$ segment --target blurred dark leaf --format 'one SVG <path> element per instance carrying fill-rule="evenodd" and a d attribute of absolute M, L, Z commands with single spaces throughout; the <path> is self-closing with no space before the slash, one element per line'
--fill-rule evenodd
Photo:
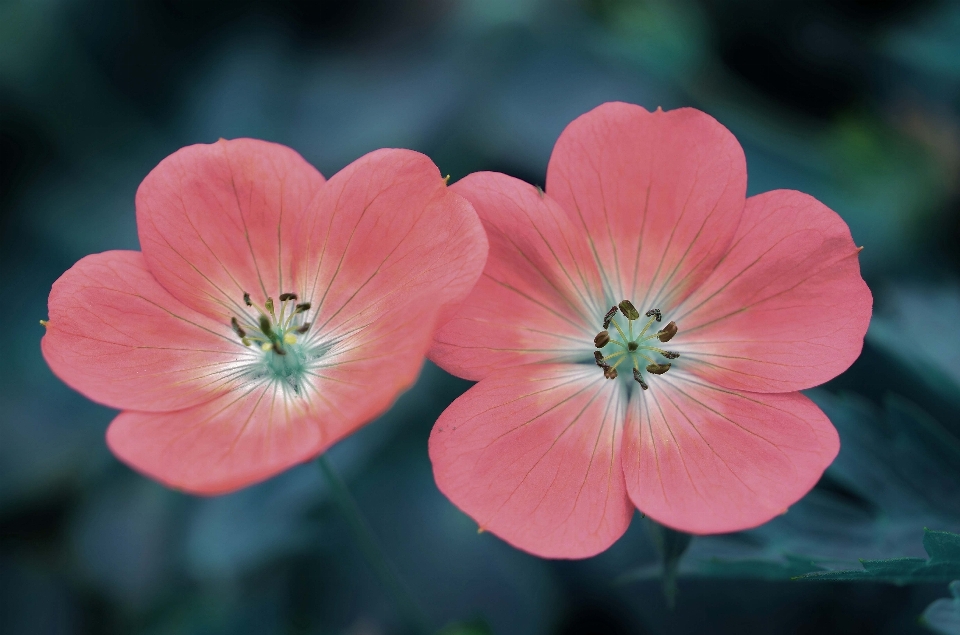
<path fill-rule="evenodd" d="M 960 635 L 960 580 L 955 580 L 948 585 L 953 597 L 936 600 L 925 610 L 920 619 L 921 623 L 932 631 L 941 635 Z"/>
<path fill-rule="evenodd" d="M 955 578 L 960 578 L 960 535 L 945 531 L 925 530 L 923 545 L 930 558 L 899 558 L 880 560 L 861 560 L 862 570 L 848 570 L 815 572 L 797 576 L 798 580 L 885 582 L 899 585 L 912 583 L 949 581 Z"/>
<path fill-rule="evenodd" d="M 902 364 L 901 375 L 905 371 L 924 380 L 933 388 L 951 400 L 960 401 L 960 332 L 957 328 L 957 318 L 960 314 L 960 285 L 954 283 L 935 286 L 896 286 L 888 289 L 882 297 L 881 308 L 873 318 L 867 337 L 868 341 L 886 352 Z"/>

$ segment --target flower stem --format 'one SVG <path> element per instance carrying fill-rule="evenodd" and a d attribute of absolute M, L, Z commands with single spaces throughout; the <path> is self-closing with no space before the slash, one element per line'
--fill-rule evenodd
<path fill-rule="evenodd" d="M 425 615 L 404 584 L 387 560 L 373 533 L 346 484 L 336 471 L 325 455 L 320 455 L 317 462 L 332 491 L 337 507 L 349 526 L 353 538 L 364 556 L 392 597 L 398 608 L 416 633 L 427 635 L 433 632 Z"/>

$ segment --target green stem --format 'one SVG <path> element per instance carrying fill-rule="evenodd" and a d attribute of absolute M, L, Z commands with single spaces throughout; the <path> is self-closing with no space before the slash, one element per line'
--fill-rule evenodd
<path fill-rule="evenodd" d="M 388 562 L 372 531 L 345 483 L 325 456 L 321 454 L 317 462 L 331 489 L 340 512 L 348 524 L 353 538 L 382 583 L 393 597 L 394 601 L 416 632 L 425 635 L 433 632 L 425 615 L 397 574 Z"/>

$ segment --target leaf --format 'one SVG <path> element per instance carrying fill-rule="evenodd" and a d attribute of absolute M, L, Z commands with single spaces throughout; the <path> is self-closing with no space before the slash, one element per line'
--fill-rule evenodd
<path fill-rule="evenodd" d="M 960 314 L 960 285 L 955 283 L 935 286 L 900 286 L 887 289 L 881 304 L 882 309 L 873 318 L 867 336 L 867 340 L 893 357 L 914 375 L 920 377 L 931 387 L 955 402 L 960 394 L 960 334 L 955 327 L 956 316 Z M 904 346 L 904 335 L 917 331 L 918 325 L 924 333 L 936 333 L 937 337 L 911 337 L 909 346 Z M 922 322 L 918 323 L 918 316 L 922 316 Z"/>
<path fill-rule="evenodd" d="M 883 560 L 861 560 L 863 570 L 849 570 L 814 572 L 799 576 L 795 580 L 820 580 L 885 582 L 899 585 L 922 582 L 946 582 L 960 577 L 960 535 L 944 531 L 925 530 L 923 546 L 931 558 L 898 558 Z"/>
<path fill-rule="evenodd" d="M 941 635 L 960 635 L 960 580 L 955 580 L 948 586 L 954 598 L 947 598 L 936 600 L 927 607 L 920 618 L 920 622 L 930 630 Z"/>

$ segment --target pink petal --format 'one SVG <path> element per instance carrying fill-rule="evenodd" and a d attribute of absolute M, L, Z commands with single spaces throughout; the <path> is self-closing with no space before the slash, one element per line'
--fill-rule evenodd
<path fill-rule="evenodd" d="M 490 245 L 490 252 L 483 275 L 454 319 L 437 332 L 429 357 L 452 374 L 478 381 L 495 370 L 533 362 L 552 362 L 590 358 L 593 338 L 601 328 L 603 316 L 609 307 L 601 303 L 599 275 L 584 239 L 557 204 L 530 185 L 502 174 L 484 172 L 470 175 L 450 188 L 472 203 L 484 225 Z"/>
<path fill-rule="evenodd" d="M 838 215 L 808 195 L 792 191 L 779 190 L 749 198 L 732 248 L 713 274 L 669 319 L 676 320 L 680 331 L 669 346 L 682 354 L 678 363 L 711 383 L 733 389 L 761 392 L 784 392 L 817 386 L 844 371 L 859 356 L 872 311 L 872 296 L 860 274 L 858 258 L 848 227 Z"/>
<path fill-rule="evenodd" d="M 147 268 L 141 253 L 130 251 L 113 251 L 84 257 L 54 283 L 49 298 L 49 322 L 42 343 L 43 354 L 54 373 L 69 385 L 93 400 L 117 408 L 132 408 L 151 411 L 184 408 L 207 401 L 237 385 L 237 366 L 252 354 L 239 341 L 229 327 L 184 306 L 157 282 Z"/>
<path fill-rule="evenodd" d="M 170 293 L 189 307 L 225 322 L 244 309 L 243 294 L 248 291 L 261 306 L 266 298 L 292 291 L 292 272 L 304 256 L 291 248 L 297 236 L 295 231 L 325 179 L 291 148 L 249 138 L 185 147 L 163 160 L 143 181 L 136 195 L 137 221 L 142 250 L 152 273 Z"/>
<path fill-rule="evenodd" d="M 301 256 L 295 275 L 300 297 L 312 303 L 311 320 L 319 330 L 334 334 L 352 330 L 358 320 L 381 314 L 395 316 L 414 297 L 420 298 L 417 313 L 428 308 L 435 313 L 425 314 L 420 329 L 429 329 L 450 319 L 481 274 L 487 254 L 487 241 L 478 217 L 468 202 L 448 189 L 436 166 L 424 155 L 406 150 L 378 150 L 357 160 L 331 178 L 298 229 L 297 251 Z"/>
<path fill-rule="evenodd" d="M 696 534 L 723 533 L 753 528 L 783 513 L 814 486 L 839 449 L 839 437 L 825 414 L 801 393 L 765 394 L 740 394 L 705 384 L 683 372 L 671 373 L 652 379 L 649 391 L 635 393 L 629 404 L 625 435 L 623 464 L 629 496 L 640 510 L 655 520 L 674 529 Z"/>
<path fill-rule="evenodd" d="M 745 198 L 746 170 L 744 155 L 733 134 L 708 115 L 690 108 L 650 113 L 640 107 L 623 103 L 606 103 L 574 120 L 559 137 L 548 166 L 547 191 L 588 234 L 595 257 L 604 275 L 606 292 L 616 299 L 630 299 L 640 311 L 675 305 L 706 278 L 728 247 L 739 222 Z"/>
<path fill-rule="evenodd" d="M 210 495 L 228 492 L 264 480 L 296 464 L 312 459 L 338 441 L 387 410 L 399 394 L 415 382 L 432 334 L 431 327 L 436 308 L 421 308 L 402 305 L 399 316 L 385 315 L 370 323 L 358 323 L 355 332 L 337 340 L 318 363 L 312 366 L 302 385 L 295 391 L 289 384 L 269 378 L 256 379 L 215 400 L 189 409 L 163 413 L 121 412 L 108 429 L 107 442 L 113 453 L 134 469 L 169 486 L 193 493 Z"/>
<path fill-rule="evenodd" d="M 466 392 L 441 415 L 430 437 L 429 449 L 438 488 L 458 507 L 478 522 L 479 526 L 519 548 L 541 557 L 566 558 L 588 557 L 606 549 L 624 533 L 634 512 L 624 487 L 620 456 L 621 423 L 624 403 L 618 382 L 604 380 L 599 370 L 582 365 L 535 365 L 494 373 Z"/>

